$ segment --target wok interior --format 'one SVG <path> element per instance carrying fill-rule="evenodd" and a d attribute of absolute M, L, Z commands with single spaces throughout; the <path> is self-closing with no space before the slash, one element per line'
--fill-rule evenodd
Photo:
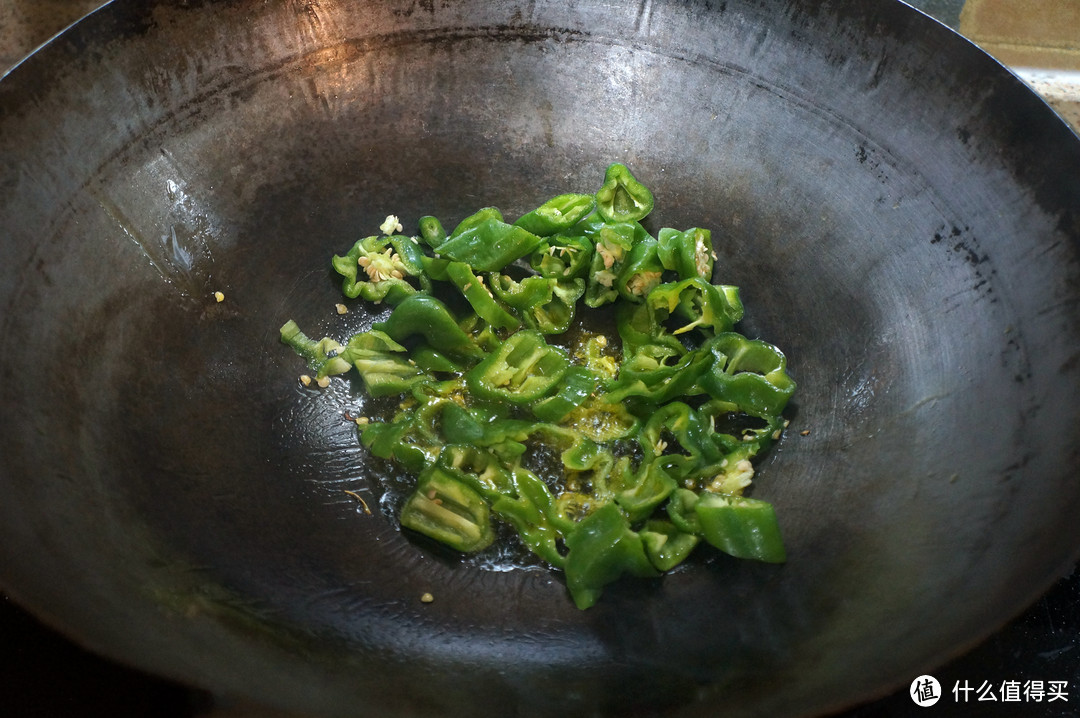
<path fill-rule="evenodd" d="M 4 403 L 1 579 L 13 594 L 95 649 L 173 677 L 310 711 L 455 715 L 515 705 L 525 715 L 643 707 L 706 715 L 721 701 L 732 715 L 816 713 L 890 689 L 980 639 L 1038 595 L 1076 555 L 1076 224 L 1062 200 L 1078 187 L 1053 167 L 1021 168 L 1022 133 L 983 114 L 1006 93 L 1018 104 L 1012 118 L 1064 143 L 1068 132 L 987 59 L 961 46 L 954 60 L 982 80 L 981 106 L 949 75 L 924 76 L 931 42 L 958 44 L 944 29 L 893 3 L 729 3 L 721 10 L 658 3 L 626 8 L 500 4 L 278 7 L 243 1 L 219 7 L 145 9 L 117 2 L 4 81 L 13 110 L 0 117 L 3 150 L 16 156 L 0 211 L 9 238 L 3 243 Z M 329 260 L 394 212 L 409 228 L 425 213 L 451 224 L 485 205 L 515 217 L 560 191 L 594 192 L 611 161 L 625 162 L 658 198 L 647 227 L 710 227 L 719 258 L 715 280 L 741 286 L 748 313 L 741 330 L 779 344 L 799 385 L 787 434 L 760 466 L 753 493 L 777 505 L 790 557 L 781 568 L 710 557 L 657 581 L 619 582 L 588 612 L 574 610 L 555 572 L 481 570 L 400 535 L 390 515 L 359 513 L 349 489 L 377 503 L 380 489 L 343 411 L 357 400 L 347 381 L 317 392 L 296 383 L 303 364 L 276 340 L 278 327 L 292 317 L 310 334 L 344 336 L 372 319 L 358 304 L 343 318 Z M 31 103 L 33 72 L 57 79 Z"/>

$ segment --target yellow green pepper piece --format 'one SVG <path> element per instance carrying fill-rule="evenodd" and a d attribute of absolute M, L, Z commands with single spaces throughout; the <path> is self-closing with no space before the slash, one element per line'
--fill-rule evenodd
<path fill-rule="evenodd" d="M 710 230 L 693 227 L 682 232 L 671 228 L 661 228 L 657 234 L 658 246 L 658 257 L 664 269 L 676 272 L 681 280 L 699 276 L 706 280 L 711 280 L 715 260 Z"/>
<path fill-rule="evenodd" d="M 548 238 L 530 255 L 529 262 L 531 268 L 543 277 L 562 279 L 585 278 L 591 265 L 594 251 L 594 243 L 587 236 L 564 235 L 558 234 Z"/>
<path fill-rule="evenodd" d="M 564 567 L 566 561 L 559 549 L 559 541 L 563 534 L 552 524 L 551 519 L 555 511 L 555 501 L 545 483 L 533 473 L 523 468 L 518 467 L 512 471 L 513 494 L 503 494 L 492 503 L 492 511 L 512 524 L 525 544 L 537 555 L 553 566 Z"/>
<path fill-rule="evenodd" d="M 589 270 L 585 299 L 586 306 L 594 308 L 616 301 L 620 296 L 616 282 L 627 258 L 636 240 L 645 236 L 644 230 L 636 223 L 602 224 L 595 236 L 594 250 Z"/>
<path fill-rule="evenodd" d="M 579 407 L 588 399 L 599 384 L 599 379 L 595 373 L 584 366 L 577 365 L 569 368 L 565 374 L 557 391 L 552 395 L 538 402 L 532 406 L 532 412 L 538 419 L 548 422 L 559 422 L 568 414 Z"/>
<path fill-rule="evenodd" d="M 577 301 L 585 289 L 584 279 L 559 279 L 552 277 L 530 276 L 518 281 L 505 274 L 491 273 L 490 285 L 495 297 L 516 312 L 526 326 L 546 334 L 557 334 L 566 331 L 572 322 Z"/>
<path fill-rule="evenodd" d="M 491 326 L 502 329 L 515 330 L 522 324 L 517 318 L 500 305 L 489 288 L 484 284 L 483 275 L 478 277 L 472 271 L 469 265 L 463 262 L 451 261 L 447 267 L 447 274 L 450 279 L 458 288 L 472 307 L 476 314 Z"/>
<path fill-rule="evenodd" d="M 664 270 L 659 258 L 657 239 L 645 234 L 636 239 L 615 280 L 614 286 L 620 297 L 631 302 L 642 302 L 646 296 L 661 283 Z"/>
<path fill-rule="evenodd" d="M 519 218 L 514 224 L 540 237 L 547 237 L 568 229 L 592 212 L 596 204 L 595 197 L 591 195 L 570 193 L 554 197 L 539 207 Z"/>
<path fill-rule="evenodd" d="M 351 362 L 360 375 L 366 390 L 372 397 L 378 397 L 405 393 L 418 383 L 430 380 L 426 372 L 407 358 L 405 347 L 394 341 L 382 331 L 372 330 L 352 336 L 340 356 Z"/>
<path fill-rule="evenodd" d="M 313 340 L 302 331 L 294 320 L 289 320 L 280 329 L 280 338 L 282 342 L 288 345 L 300 356 L 306 360 L 310 369 L 315 372 L 318 378 L 346 373 L 351 367 L 351 362 L 340 356 L 345 347 L 338 342 L 328 337 L 317 340 Z"/>
<path fill-rule="evenodd" d="M 614 163 L 607 168 L 603 185 L 596 193 L 597 210 L 607 222 L 619 222 L 640 221 L 652 211 L 654 204 L 654 197 L 650 190 L 638 181 L 624 164 Z"/>
<path fill-rule="evenodd" d="M 494 533 L 490 521 L 490 510 L 488 505 L 478 493 L 437 466 L 424 470 L 418 478 L 416 490 L 406 501 L 401 511 L 400 520 L 402 526 L 421 533 L 462 552 L 475 552 L 488 546 L 494 539 Z"/>
<path fill-rule="evenodd" d="M 333 257 L 331 263 L 335 271 L 343 277 L 342 292 L 348 298 L 360 298 L 374 302 L 385 302 L 393 306 L 417 291 L 406 279 L 419 275 L 418 257 L 410 255 L 408 261 L 401 256 L 388 237 L 369 236 L 358 240 L 345 255 Z"/>
<path fill-rule="evenodd" d="M 752 559 L 774 563 L 785 562 L 786 553 L 773 506 L 768 502 L 740 496 L 727 496 L 705 492 L 698 499 L 694 507 L 701 529 L 701 535 L 708 543 L 737 558 Z"/>
<path fill-rule="evenodd" d="M 459 326 L 447 307 L 442 301 L 433 296 L 422 294 L 416 294 L 407 298 L 397 305 L 386 320 L 373 324 L 373 328 L 382 331 L 399 343 L 418 335 L 423 337 L 428 345 L 449 355 L 476 358 L 484 353 Z"/>
<path fill-rule="evenodd" d="M 539 332 L 532 330 L 520 330 L 504 341 L 497 349 L 464 374 L 470 393 L 482 399 L 500 401 L 521 405 L 537 400 L 554 389 L 569 366 L 569 360 L 564 350 L 547 344 Z"/>
<path fill-rule="evenodd" d="M 468 264 L 474 271 L 481 272 L 499 271 L 517 259 L 530 255 L 542 241 L 540 237 L 520 227 L 503 222 L 500 213 L 489 207 L 478 219 L 476 215 L 465 220 L 438 246 L 437 253 L 441 257 Z"/>
<path fill-rule="evenodd" d="M 420 218 L 418 223 L 421 239 L 428 245 L 436 250 L 447 238 L 447 234 L 442 224 L 438 218 L 428 215 Z"/>
<path fill-rule="evenodd" d="M 660 519 L 653 519 L 646 522 L 643 528 L 639 532 L 645 547 L 646 553 L 650 561 L 659 571 L 666 572 L 681 564 L 691 553 L 700 541 L 700 537 L 692 533 L 685 532 L 676 527 L 673 522 Z"/>
<path fill-rule="evenodd" d="M 612 502 L 600 506 L 580 521 L 575 529 L 564 539 L 568 550 L 564 567 L 568 589 L 577 607 L 583 609 L 594 605 L 607 585 L 625 574 L 641 577 L 651 577 L 659 574 L 648 558 L 641 537 L 632 530 L 625 514 Z"/>
<path fill-rule="evenodd" d="M 713 353 L 714 361 L 710 370 L 699 378 L 699 383 L 712 398 L 736 405 L 742 412 L 762 418 L 779 417 L 797 386 L 786 371 L 786 358 L 778 348 L 761 340 L 752 340 L 733 332 L 724 332 L 710 339 L 702 348 Z"/>
<path fill-rule="evenodd" d="M 646 299 L 651 315 L 651 323 L 659 328 L 672 316 L 678 326 L 671 331 L 672 335 L 679 335 L 697 329 L 709 335 L 730 331 L 743 316 L 743 305 L 737 298 L 737 289 L 733 287 L 723 288 L 712 284 L 700 277 L 693 277 L 678 282 L 662 284 L 651 290 Z"/>

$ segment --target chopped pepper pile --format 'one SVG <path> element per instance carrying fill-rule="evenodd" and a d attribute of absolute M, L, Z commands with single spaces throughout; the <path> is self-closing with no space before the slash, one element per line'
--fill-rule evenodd
<path fill-rule="evenodd" d="M 494 541 L 493 519 L 511 524 L 528 550 L 564 572 L 569 593 L 578 608 L 592 607 L 607 584 L 623 576 L 656 576 L 677 566 L 703 541 L 735 557 L 782 563 L 785 552 L 772 505 L 743 495 L 754 474 L 752 460 L 778 438 L 786 425 L 782 413 L 795 388 L 778 348 L 733 331 L 744 312 L 736 286 L 712 284 L 715 256 L 709 229 L 662 229 L 654 237 L 640 223 L 653 209 L 654 197 L 622 164 L 612 164 L 595 194 L 560 194 L 511 223 L 495 208 L 483 208 L 447 232 L 437 217 L 422 217 L 417 237 L 403 236 L 397 217 L 388 217 L 381 236 L 365 237 L 332 262 L 347 297 L 391 306 L 386 319 L 344 341 L 309 339 L 292 320 L 281 328 L 281 338 L 305 359 L 319 380 L 355 371 L 371 397 L 402 397 L 393 415 L 373 418 L 359 428 L 360 441 L 373 455 L 394 461 L 416 477 L 415 489 L 401 510 L 400 525 L 463 552 L 481 551 Z M 581 326 L 580 305 L 613 315 L 619 341 Z M 558 457 L 540 469 L 530 457 L 545 454 Z"/>

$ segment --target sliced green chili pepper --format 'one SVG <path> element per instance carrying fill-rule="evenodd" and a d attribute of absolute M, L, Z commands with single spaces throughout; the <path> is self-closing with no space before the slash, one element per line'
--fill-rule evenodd
<path fill-rule="evenodd" d="M 561 334 L 569 329 L 575 315 L 575 309 L 577 301 L 585 291 L 585 281 L 579 278 L 570 280 L 556 280 L 552 286 L 552 293 L 551 298 L 548 302 L 536 305 L 523 312 L 523 321 L 527 326 L 544 334 Z"/>
<path fill-rule="evenodd" d="M 581 194 L 564 194 L 552 198 L 536 209 L 519 218 L 514 224 L 538 236 L 547 237 L 567 229 L 592 212 L 596 204 L 594 196 Z"/>
<path fill-rule="evenodd" d="M 408 437 L 418 445 L 430 446 L 436 450 L 443 440 L 441 420 L 443 410 L 447 404 L 452 403 L 451 399 L 435 394 L 421 395 L 416 398 L 416 404 L 410 412 L 410 430 Z"/>
<path fill-rule="evenodd" d="M 361 332 L 350 337 L 340 355 L 345 361 L 351 361 L 357 357 L 369 356 L 373 353 L 383 354 L 388 353 L 403 353 L 407 351 L 405 347 L 394 340 L 385 333 L 374 329 L 366 332 Z"/>
<path fill-rule="evenodd" d="M 501 333 L 476 314 L 469 314 L 459 322 L 460 329 L 466 333 L 474 344 L 480 349 L 482 354 L 488 354 L 494 351 L 500 346 L 502 339 Z"/>
<path fill-rule="evenodd" d="M 632 530 L 626 517 L 613 502 L 600 506 L 579 522 L 576 529 L 566 537 L 565 542 L 569 550 L 565 562 L 565 572 L 568 589 L 577 607 L 583 609 L 594 605 L 604 587 L 625 574 L 641 577 L 657 576 L 657 572 L 648 558 L 640 536 Z"/>
<path fill-rule="evenodd" d="M 468 390 L 481 399 L 502 401 L 521 405 L 537 400 L 554 389 L 569 366 L 569 360 L 564 350 L 547 344 L 540 333 L 532 330 L 521 330 L 512 335 L 493 352 L 465 374 Z"/>
<path fill-rule="evenodd" d="M 687 350 L 678 337 L 672 335 L 657 323 L 655 314 L 647 304 L 638 304 L 620 303 L 616 309 L 616 327 L 621 340 L 624 359 L 635 356 L 647 347 L 652 347 L 648 351 L 657 359 L 683 356 Z"/>
<path fill-rule="evenodd" d="M 616 358 L 610 351 L 611 343 L 606 335 L 598 334 L 593 336 L 587 333 L 582 337 L 584 341 L 578 343 L 578 350 L 575 354 L 575 361 L 585 366 L 597 374 L 603 384 L 613 379 L 618 375 L 619 364 Z"/>
<path fill-rule="evenodd" d="M 452 282 L 457 286 L 478 316 L 490 325 L 497 328 L 514 330 L 521 326 L 520 321 L 499 304 L 492 292 L 484 283 L 483 276 L 479 277 L 474 274 L 468 264 L 461 262 L 451 262 L 447 267 L 447 274 Z"/>
<path fill-rule="evenodd" d="M 417 238 L 410 236 L 397 234 L 389 236 L 388 240 L 397 255 L 400 262 L 405 268 L 409 278 L 413 278 L 419 283 L 421 291 L 430 291 L 432 286 L 431 279 L 424 271 L 424 260 L 426 256 L 419 244 Z"/>
<path fill-rule="evenodd" d="M 408 498 L 402 509 L 400 519 L 402 526 L 422 533 L 462 552 L 475 552 L 489 545 L 495 537 L 490 522 L 490 510 L 488 505 L 478 493 L 439 467 L 430 467 L 419 475 L 415 492 Z"/>
<path fill-rule="evenodd" d="M 439 256 L 468 264 L 474 271 L 483 272 L 499 271 L 512 262 L 533 252 L 542 241 L 540 237 L 520 227 L 503 222 L 499 216 L 489 211 L 483 218 L 476 221 L 471 218 L 466 219 L 437 249 Z"/>
<path fill-rule="evenodd" d="M 595 308 L 614 301 L 620 297 L 616 282 L 626 260 L 639 234 L 640 225 L 627 223 L 601 225 L 596 236 L 593 257 L 590 265 L 585 300 L 586 305 Z"/>
<path fill-rule="evenodd" d="M 628 168 L 622 164 L 616 163 L 609 166 L 606 171 L 604 184 L 596 193 L 597 210 L 606 221 L 613 222 L 640 221 L 652 211 L 654 204 L 653 194 L 631 174 Z"/>
<path fill-rule="evenodd" d="M 316 372 L 318 377 L 330 376 L 345 373 L 351 368 L 351 363 L 339 355 L 345 349 L 340 343 L 328 337 L 324 337 L 320 340 L 313 340 L 301 331 L 295 321 L 289 320 L 280 329 L 280 337 L 282 342 L 288 345 L 300 356 L 306 360 L 310 369 Z"/>
<path fill-rule="evenodd" d="M 710 438 L 710 426 L 700 415 L 684 402 L 672 401 L 662 406 L 651 414 L 642 429 L 638 439 L 644 462 L 650 462 L 659 458 L 662 466 L 674 478 L 680 481 L 691 480 L 715 473 L 725 458 Z"/>
<path fill-rule="evenodd" d="M 559 422 L 568 414 L 583 404 L 598 386 L 599 379 L 594 372 L 583 366 L 571 366 L 562 378 L 559 388 L 553 395 L 541 400 L 532 406 L 532 412 L 538 419 L 548 422 Z"/>
<path fill-rule="evenodd" d="M 708 335 L 730 331 L 736 322 L 742 318 L 742 302 L 735 305 L 729 302 L 727 294 L 700 277 L 693 277 L 678 282 L 659 285 L 649 292 L 646 302 L 653 316 L 653 322 L 660 326 L 671 316 L 678 318 L 681 326 L 671 331 L 674 336 L 696 329 L 703 330 Z"/>
<path fill-rule="evenodd" d="M 473 214 L 463 219 L 459 223 L 448 236 L 448 238 L 460 235 L 468 230 L 473 229 L 481 224 L 490 220 L 503 221 L 503 215 L 499 209 L 495 207 L 484 207 Z"/>
<path fill-rule="evenodd" d="M 429 447 L 423 446 L 408 440 L 409 435 L 413 428 L 413 423 L 408 418 L 396 417 L 393 421 L 369 423 L 360 429 L 361 443 L 370 450 L 373 455 L 398 462 L 409 472 L 419 473 L 433 463 L 438 454 Z"/>
<path fill-rule="evenodd" d="M 553 290 L 557 280 L 540 276 L 529 276 L 518 281 L 505 274 L 492 273 L 488 275 L 490 286 L 495 296 L 509 307 L 517 311 L 526 311 L 551 301 Z"/>
<path fill-rule="evenodd" d="M 674 356 L 664 351 L 655 353 L 648 350 L 655 348 L 663 348 L 648 344 L 623 362 L 617 380 L 609 385 L 604 399 L 611 403 L 621 402 L 630 397 L 636 397 L 657 404 L 663 403 L 690 393 L 700 377 L 709 369 L 713 361 L 712 353 L 697 351 L 686 353 L 681 356 Z"/>
<path fill-rule="evenodd" d="M 554 511 L 555 501 L 549 490 L 542 480 L 530 471 L 518 467 L 512 473 L 515 496 L 503 495 L 494 501 L 491 508 L 495 513 L 509 521 L 515 528 L 526 545 L 541 558 L 556 567 L 565 567 L 566 559 L 557 547 L 562 534 L 551 524 L 550 517 Z"/>
<path fill-rule="evenodd" d="M 594 243 L 601 228 L 609 223 L 598 211 L 594 210 L 593 212 L 587 215 L 562 234 L 571 237 L 583 237 Z"/>
<path fill-rule="evenodd" d="M 467 409 L 452 401 L 447 401 L 442 409 L 441 420 L 442 435 L 449 443 L 462 444 L 473 444 L 484 436 L 484 428 L 480 421 Z"/>
<path fill-rule="evenodd" d="M 574 445 L 579 439 L 573 432 L 564 427 L 544 422 L 539 423 L 529 418 L 513 419 L 507 418 L 489 424 L 483 443 L 487 444 L 498 443 L 509 440 L 523 442 L 535 437 L 539 437 L 544 441 L 557 447 Z"/>
<path fill-rule="evenodd" d="M 445 373 L 460 374 L 464 369 L 461 363 L 426 345 L 420 345 L 412 349 L 409 355 L 417 366 L 430 374 Z"/>
<path fill-rule="evenodd" d="M 438 458 L 439 465 L 470 478 L 473 487 L 490 502 L 502 496 L 515 493 L 512 474 L 495 454 L 488 450 L 471 445 L 450 444 L 442 448 Z"/>
<path fill-rule="evenodd" d="M 444 258 L 431 257 L 424 255 L 421 259 L 425 274 L 432 280 L 444 282 L 450 281 L 447 270 L 452 261 Z"/>
<path fill-rule="evenodd" d="M 446 238 L 447 234 L 441 222 L 436 217 L 428 215 L 420 218 L 418 223 L 421 238 L 427 244 L 434 249 L 438 248 Z"/>
<path fill-rule="evenodd" d="M 615 494 L 615 500 L 624 511 L 631 522 L 637 522 L 650 516 L 656 508 L 666 501 L 677 486 L 676 482 L 666 470 L 661 456 L 649 462 L 642 462 L 637 471 L 625 471 L 621 476 Z"/>
<path fill-rule="evenodd" d="M 699 382 L 712 398 L 738 405 L 740 411 L 759 417 L 775 417 L 781 414 L 795 388 L 795 383 L 786 372 L 786 358 L 775 346 L 760 340 L 752 340 L 734 332 L 720 333 L 708 341 L 703 348 L 713 353 L 715 360 L 710 371 L 700 377 Z"/>
<path fill-rule="evenodd" d="M 706 492 L 701 495 L 694 508 L 701 526 L 701 534 L 708 543 L 735 557 L 778 563 L 786 561 L 786 553 L 781 537 L 773 506 L 765 501 L 737 496 L 725 496 Z"/>
<path fill-rule="evenodd" d="M 660 519 L 648 520 L 644 527 L 639 532 L 645 547 L 646 553 L 650 561 L 659 571 L 666 572 L 681 564 L 691 553 L 700 541 L 700 537 L 692 533 L 685 532 L 676 527 L 672 522 Z"/>
<path fill-rule="evenodd" d="M 660 261 L 657 250 L 658 246 L 657 240 L 646 234 L 636 240 L 626 258 L 615 280 L 615 287 L 621 297 L 632 302 L 642 302 L 646 296 L 661 283 L 664 268 Z"/>
<path fill-rule="evenodd" d="M 413 275 L 409 264 L 405 262 L 386 237 L 369 236 L 357 241 L 344 256 L 335 255 L 332 259 L 333 269 L 343 277 L 342 292 L 348 298 L 361 298 L 374 302 L 386 301 L 393 306 L 417 290 L 404 279 Z"/>
<path fill-rule="evenodd" d="M 521 456 L 528 449 L 520 438 L 528 436 L 528 429 L 532 423 L 516 419 L 500 418 L 490 413 L 482 425 L 484 434 L 476 442 L 477 448 L 489 453 L 508 467 L 516 466 Z"/>
<path fill-rule="evenodd" d="M 699 276 L 707 281 L 711 280 L 715 258 L 713 250 L 710 231 L 706 229 L 692 228 L 682 232 L 669 228 L 663 228 L 657 234 L 659 259 L 665 269 L 675 271 L 681 280 Z"/>
<path fill-rule="evenodd" d="M 559 234 L 548 238 L 529 256 L 530 267 L 543 277 L 562 279 L 584 278 L 587 274 L 592 261 L 594 250 L 594 242 L 584 236 L 563 235 Z"/>
<path fill-rule="evenodd" d="M 698 501 L 699 496 L 695 491 L 681 487 L 675 489 L 670 496 L 666 506 L 666 512 L 669 519 L 680 532 L 695 535 L 701 535 L 701 523 L 694 509 Z"/>
<path fill-rule="evenodd" d="M 374 330 L 353 336 L 340 355 L 351 362 L 361 376 L 366 390 L 372 397 L 378 397 L 405 393 L 417 384 L 431 379 L 426 373 L 404 355 L 405 348 L 380 331 Z"/>
<path fill-rule="evenodd" d="M 638 432 L 642 423 L 638 417 L 629 411 L 628 407 L 623 403 L 614 404 L 605 402 L 602 397 L 594 401 L 588 399 L 586 403 L 563 418 L 563 424 L 583 437 L 596 442 L 610 442 L 630 438 Z"/>
<path fill-rule="evenodd" d="M 720 440 L 717 434 L 710 435 L 724 454 L 723 460 L 716 466 L 711 467 L 708 473 L 713 474 L 703 488 L 716 493 L 739 495 L 751 482 L 755 471 L 750 459 L 760 451 L 761 446 L 760 442 L 740 440 L 733 436 L 725 437 L 732 440 L 735 446 L 724 446 L 727 442 Z"/>
<path fill-rule="evenodd" d="M 617 462 L 609 449 L 596 442 L 586 439 L 580 439 L 562 452 L 560 458 L 566 471 L 568 488 L 579 490 L 588 484 L 590 488 L 590 495 L 594 500 L 603 501 L 614 499 L 614 489 L 609 485 L 612 472 L 622 474 L 629 462 L 625 457 Z"/>
<path fill-rule="evenodd" d="M 431 295 L 416 294 L 407 298 L 397 305 L 385 321 L 373 324 L 373 328 L 383 331 L 397 342 L 404 342 L 410 337 L 418 335 L 423 337 L 428 345 L 438 350 L 454 356 L 475 358 L 482 355 L 482 351 L 459 326 L 444 303 Z"/>

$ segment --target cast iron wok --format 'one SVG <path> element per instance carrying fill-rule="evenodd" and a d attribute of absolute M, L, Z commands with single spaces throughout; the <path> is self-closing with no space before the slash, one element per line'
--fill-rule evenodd
<path fill-rule="evenodd" d="M 1080 487 L 1080 142 L 1041 101 L 983 53 L 911 8 L 890 0 L 557 2 L 113 1 L 29 59 L 0 81 L 0 456 L 0 585 L 47 621 L 103 655 L 212 690 L 324 715 L 717 715 L 815 715 L 894 689 L 976 643 L 1044 592 L 1078 557 Z M 342 318 L 328 260 L 394 212 L 409 226 L 429 212 L 451 223 L 488 204 L 514 217 L 559 191 L 594 191 L 611 161 L 626 162 L 658 197 L 651 227 L 711 227 L 719 258 L 718 281 L 740 285 L 749 311 L 742 330 L 783 346 L 799 388 L 787 434 L 761 465 L 754 491 L 777 505 L 790 555 L 785 566 L 757 565 L 708 554 L 663 580 L 618 582 L 592 610 L 574 609 L 558 574 L 539 568 L 498 571 L 454 558 L 399 533 L 344 412 L 355 399 L 347 381 L 320 392 L 296 382 L 304 367 L 277 339 L 278 326 L 291 317 L 314 336 L 360 328 L 373 316 L 356 305 Z M 349 489 L 376 509 L 362 514 Z"/>

